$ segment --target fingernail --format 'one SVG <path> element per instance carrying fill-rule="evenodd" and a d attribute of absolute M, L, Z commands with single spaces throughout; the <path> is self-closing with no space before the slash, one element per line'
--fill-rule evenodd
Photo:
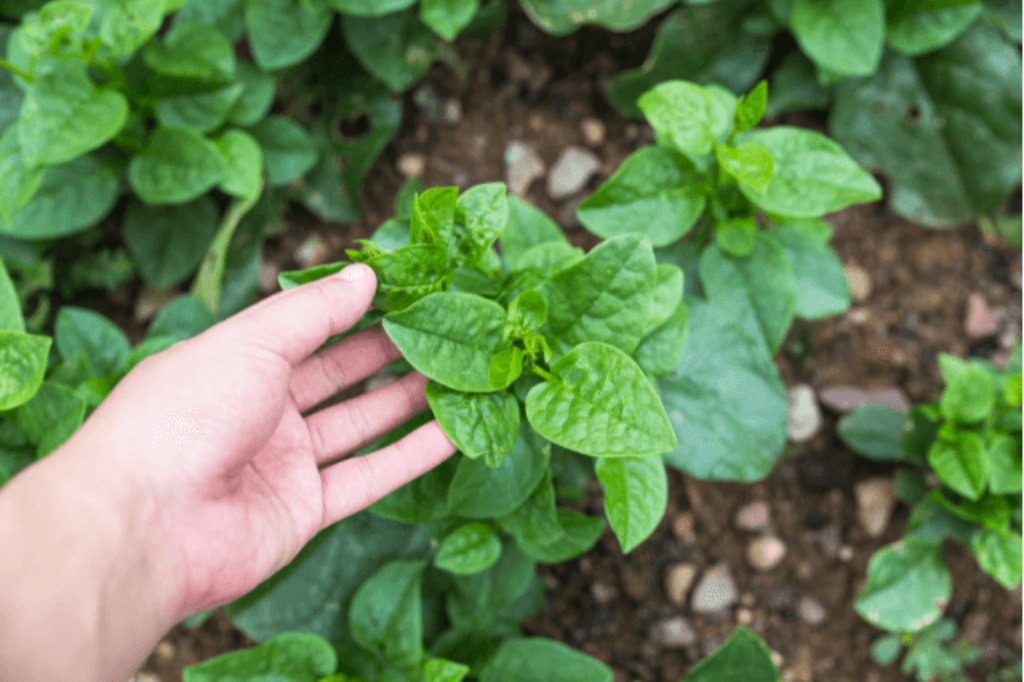
<path fill-rule="evenodd" d="M 339 276 L 342 279 L 349 281 L 354 281 L 363 278 L 366 274 L 366 267 L 360 264 L 354 264 L 343 269 Z"/>

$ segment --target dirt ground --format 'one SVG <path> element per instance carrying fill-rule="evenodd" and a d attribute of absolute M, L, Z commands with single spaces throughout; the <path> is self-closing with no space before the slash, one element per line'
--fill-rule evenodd
<path fill-rule="evenodd" d="M 614 668 L 617 681 L 677 682 L 694 663 L 718 645 L 738 622 L 751 626 L 779 656 L 785 679 L 884 682 L 904 679 L 893 666 L 882 668 L 871 662 L 869 646 L 880 633 L 857 616 L 851 603 L 864 581 L 868 559 L 875 550 L 899 538 L 908 510 L 899 504 L 883 536 L 872 540 L 857 523 L 853 485 L 869 477 L 890 474 L 893 468 L 855 457 L 835 438 L 836 413 L 825 408 L 823 428 L 811 442 L 794 447 L 769 479 L 753 485 L 705 483 L 671 472 L 669 513 L 653 537 L 625 558 L 609 530 L 593 552 L 578 560 L 540 570 L 550 589 L 544 613 L 527 621 L 526 633 L 555 638 L 599 657 Z M 506 179 L 505 147 L 515 139 L 530 144 L 549 169 L 567 146 L 589 146 L 583 130 L 589 117 L 603 123 L 603 140 L 588 143 L 602 167 L 580 195 L 558 203 L 548 197 L 541 178 L 524 195 L 558 221 L 574 243 L 590 248 L 598 240 L 580 229 L 573 216 L 576 203 L 605 180 L 627 155 L 652 140 L 649 128 L 616 115 L 602 96 L 601 79 L 642 62 L 654 31 L 649 28 L 627 37 L 589 28 L 562 40 L 545 36 L 520 13 L 512 12 L 504 32 L 488 41 L 459 40 L 458 47 L 469 69 L 464 82 L 436 64 L 419 87 L 405 96 L 406 113 L 400 132 L 368 175 L 363 195 L 366 220 L 352 225 L 325 224 L 297 207 L 288 214 L 286 232 L 265 244 L 269 272 L 298 268 L 294 253 L 311 237 L 323 240 L 322 262 L 334 261 L 388 217 L 410 154 L 424 164 L 424 185 L 470 185 Z M 808 384 L 816 390 L 847 384 L 872 389 L 898 388 L 915 402 L 930 399 L 938 381 L 936 358 L 940 352 L 1004 359 L 1011 338 L 1020 338 L 1020 255 L 985 237 L 973 226 L 938 232 L 916 227 L 877 204 L 853 208 L 829 217 L 836 230 L 833 244 L 846 265 L 864 275 L 853 310 L 820 324 L 796 324 L 777 362 L 787 385 Z M 964 549 L 949 544 L 945 552 L 954 576 L 954 594 L 946 613 L 983 653 L 970 675 L 977 680 L 1021 657 L 1021 590 L 1008 594 L 980 571 Z M 181 667 L 251 643 L 219 613 L 198 629 L 176 628 L 155 650 L 143 670 L 165 682 L 180 680 Z M 692 564 L 701 576 L 712 565 L 727 565 L 739 590 L 739 604 L 714 617 L 697 615 L 667 599 L 666 570 L 681 563 Z M 786 544 L 786 558 L 772 571 L 756 572 L 745 559 L 746 546 L 756 535 L 738 530 L 732 520 L 740 506 L 756 499 L 769 504 L 771 532 Z M 649 636 L 653 623 L 674 616 L 686 616 L 698 637 L 680 649 L 661 648 Z M 416 105 L 416 93 L 423 89 L 443 101 L 459 103 L 459 121 L 433 120 Z M 982 336 L 969 337 L 965 323 L 971 295 L 980 296 L 992 320 Z M 132 292 L 122 292 L 119 317 L 137 340 L 144 328 L 128 320 Z M 824 620 L 806 618 L 799 607 L 810 596 L 824 609 Z M 580 508 L 601 514 L 600 490 L 596 485 Z M 803 115 L 776 121 L 822 126 L 819 120 Z"/>

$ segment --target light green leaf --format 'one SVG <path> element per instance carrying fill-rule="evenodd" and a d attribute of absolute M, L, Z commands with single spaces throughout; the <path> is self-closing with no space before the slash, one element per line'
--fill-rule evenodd
<path fill-rule="evenodd" d="M 0 233 L 6 232 L 10 227 L 11 222 L 16 211 L 30 201 L 41 185 L 45 171 L 44 166 L 32 169 L 26 167 L 23 157 L 19 140 L 18 123 L 14 122 L 5 129 L 0 140 L 0 220 Z"/>
<path fill-rule="evenodd" d="M 424 655 L 422 637 L 422 601 L 420 591 L 421 575 L 426 565 L 425 561 L 397 560 L 386 564 L 372 574 L 354 595 L 349 613 L 349 628 L 353 638 L 364 648 L 376 654 L 389 663 L 410 674 L 421 666 Z"/>
<path fill-rule="evenodd" d="M 496 239 L 501 235 L 508 218 L 508 210 L 505 185 L 501 183 L 486 183 L 474 187 L 459 196 L 456 203 L 455 226 L 455 237 L 457 253 L 455 257 L 457 263 L 464 262 L 468 265 L 481 263 Z"/>
<path fill-rule="evenodd" d="M 453 235 L 456 210 L 456 203 L 459 191 L 458 187 L 446 187 L 442 188 L 432 188 L 414 196 L 411 217 L 410 235 L 413 243 L 437 243 L 443 245 L 446 249 Z"/>
<path fill-rule="evenodd" d="M 422 22 L 428 26 L 438 35 L 448 42 L 452 42 L 467 25 L 472 21 L 480 6 L 480 0 L 421 0 L 419 15 Z"/>
<path fill-rule="evenodd" d="M 553 640 L 538 638 L 519 638 L 505 641 L 480 672 L 480 682 L 611 682 L 613 678 L 612 670 L 598 660 Z"/>
<path fill-rule="evenodd" d="M 952 489 L 974 501 L 979 500 L 985 489 L 988 476 L 988 455 L 982 438 L 976 433 L 964 431 L 957 434 L 955 442 L 939 438 L 928 451 L 928 461 L 939 478 Z"/>
<path fill-rule="evenodd" d="M 232 80 L 235 72 L 235 56 L 233 47 L 226 37 L 213 27 L 195 23 L 180 22 L 174 24 L 164 36 L 161 43 L 151 42 L 144 53 L 145 64 L 158 73 L 177 78 L 227 83 Z"/>
<path fill-rule="evenodd" d="M 495 521 L 501 529 L 523 543 L 535 545 L 548 545 L 559 539 L 564 533 L 558 521 L 555 493 L 550 470 L 545 470 L 543 477 L 526 500 L 512 511 L 505 515 L 497 517 Z"/>
<path fill-rule="evenodd" d="M 751 217 L 735 217 L 727 222 L 715 224 L 715 243 L 721 251 L 729 256 L 739 259 L 746 258 L 752 254 L 757 244 L 757 235 L 758 227 L 756 221 Z"/>
<path fill-rule="evenodd" d="M 936 4 L 931 0 L 911 0 L 897 5 L 887 20 L 886 39 L 890 46 L 898 52 L 914 56 L 934 51 L 950 43 L 969 28 L 983 10 L 982 2 L 962 2 L 957 4 L 943 3 Z"/>
<path fill-rule="evenodd" d="M 14 417 L 15 426 L 27 440 L 36 444 L 35 454 L 37 459 L 53 452 L 75 433 L 84 421 L 87 408 L 85 400 L 73 389 L 48 381 L 44 381 L 32 398 L 17 408 Z"/>
<path fill-rule="evenodd" d="M 490 467 L 496 468 L 504 457 L 511 451 L 519 433 L 520 421 L 519 405 L 514 396 L 505 391 L 490 393 L 465 393 L 451 389 L 432 381 L 427 384 L 426 395 L 431 409 L 440 426 L 460 451 L 471 459 L 483 457 Z"/>
<path fill-rule="evenodd" d="M 989 490 L 995 494 L 1020 494 L 1022 490 L 1022 459 L 1021 438 L 1003 434 L 999 434 L 990 438 L 987 445 L 989 464 Z"/>
<path fill-rule="evenodd" d="M 250 128 L 248 132 L 257 140 L 262 148 L 267 174 L 267 183 L 270 187 L 287 185 L 306 174 L 316 163 L 321 153 L 307 131 L 291 119 L 280 116 L 269 116 Z"/>
<path fill-rule="evenodd" d="M 261 180 L 263 168 L 263 152 L 258 142 L 249 134 L 241 130 L 231 129 L 222 134 L 215 142 L 225 162 L 225 166 L 219 185 L 223 191 L 234 196 L 249 197 L 259 193 L 262 185 Z"/>
<path fill-rule="evenodd" d="M 681 682 L 780 682 L 779 671 L 772 660 L 771 651 L 760 637 L 746 627 L 738 626 L 733 631 L 729 638 L 709 656 L 701 661 L 691 669 Z"/>
<path fill-rule="evenodd" d="M 245 87 L 238 82 L 224 87 L 206 92 L 171 95 L 160 99 L 156 104 L 154 112 L 159 123 L 165 127 L 187 128 L 200 133 L 207 133 L 221 127 L 241 97 Z"/>
<path fill-rule="evenodd" d="M 673 316 L 682 300 L 684 285 L 684 272 L 678 267 L 671 264 L 658 264 L 656 271 L 656 283 L 651 302 L 648 321 L 645 327 L 646 332 L 652 330 Z"/>
<path fill-rule="evenodd" d="M 881 189 L 875 180 L 849 157 L 840 145 L 814 131 L 783 126 L 749 132 L 740 139 L 744 142 L 760 144 L 774 161 L 774 173 L 766 190 L 762 192 L 742 183 L 739 188 L 751 201 L 770 213 L 795 217 L 817 217 L 854 204 L 878 200 L 882 196 Z"/>
<path fill-rule="evenodd" d="M 201 262 L 215 235 L 218 217 L 216 205 L 210 197 L 205 196 L 188 203 L 170 206 L 150 206 L 134 200 L 129 203 L 124 216 L 124 235 L 125 241 L 143 279 L 158 290 L 182 283 L 192 275 Z"/>
<path fill-rule="evenodd" d="M 493 391 L 488 376 L 488 368 L 492 357 L 503 347 L 502 332 L 506 314 L 499 304 L 471 294 L 446 292 L 430 294 L 402 311 L 390 313 L 384 320 L 384 329 L 408 361 L 419 371 L 441 384 L 464 392 L 487 393 Z"/>
<path fill-rule="evenodd" d="M 25 324 L 22 314 L 18 293 L 3 261 L 0 257 L 0 331 L 25 332 Z"/>
<path fill-rule="evenodd" d="M 228 40 L 234 43 L 240 40 L 245 30 L 243 11 L 243 0 L 188 0 L 184 3 L 180 0 L 174 0 L 175 4 L 183 4 L 174 14 L 173 21 L 203 24 L 217 28 Z M 171 9 L 168 2 L 164 0 L 163 4 L 165 13 Z"/>
<path fill-rule="evenodd" d="M 668 481 L 664 463 L 658 454 L 645 457 L 637 457 L 597 460 L 595 471 L 605 493 L 604 502 L 607 517 L 624 553 L 628 553 L 652 534 L 666 513 L 668 497 Z"/>
<path fill-rule="evenodd" d="M 79 350 L 84 353 L 91 372 L 97 378 L 105 378 L 111 376 L 120 377 L 124 372 L 130 349 L 129 341 L 120 328 L 101 314 L 81 308 L 66 306 L 61 308 L 57 315 L 54 330 L 54 340 L 58 351 L 63 359 L 70 361 Z"/>
<path fill-rule="evenodd" d="M 734 131 L 739 134 L 755 127 L 763 117 L 767 106 L 768 98 L 768 90 L 767 81 L 762 80 L 751 92 L 741 99 L 734 112 Z"/>
<path fill-rule="evenodd" d="M 126 59 L 157 33 L 161 26 L 164 14 L 162 0 L 118 0 L 110 5 L 100 24 L 100 37 L 115 53 Z"/>
<path fill-rule="evenodd" d="M 984 527 L 972 536 L 971 549 L 980 567 L 1008 590 L 1012 590 L 1021 584 L 1022 568 L 1022 539 L 1020 533 L 1007 529 L 999 531 Z"/>
<path fill-rule="evenodd" d="M 500 236 L 500 244 L 503 258 L 511 271 L 521 269 L 520 260 L 527 251 L 536 246 L 552 242 L 567 244 L 565 237 L 560 228 L 542 211 L 515 196 L 507 196 L 508 216 L 506 224 Z"/>
<path fill-rule="evenodd" d="M 726 109 L 719 98 L 715 97 L 709 89 L 690 82 L 675 80 L 659 84 L 639 98 L 638 105 L 662 143 L 669 144 L 692 159 L 697 159 L 711 153 L 717 139 L 731 127 L 732 111 Z"/>
<path fill-rule="evenodd" d="M 268 71 L 280 69 L 297 64 L 315 52 L 325 38 L 333 19 L 333 13 L 325 0 L 244 0 L 244 17 L 250 45 L 256 62 L 261 68 Z"/>
<path fill-rule="evenodd" d="M 179 204 L 188 202 L 203 195 L 220 181 L 224 168 L 224 161 L 215 144 L 190 130 L 181 128 L 157 128 L 150 137 L 144 150 L 133 158 L 129 164 L 128 175 L 131 186 L 142 200 L 150 204 Z"/>
<path fill-rule="evenodd" d="M 795 0 L 790 17 L 790 26 L 803 52 L 818 65 L 833 72 L 848 76 L 858 76 L 869 75 L 875 72 L 883 51 L 885 35 L 885 8 L 883 0 Z"/>
<path fill-rule="evenodd" d="M 415 4 L 415 0 L 328 0 L 328 4 L 340 14 L 364 17 L 377 17 L 398 12 Z"/>
<path fill-rule="evenodd" d="M 983 368 L 971 363 L 953 377 L 946 376 L 947 384 L 940 402 L 941 413 L 947 418 L 966 423 L 975 423 L 985 420 L 992 412 L 996 404 L 995 386 L 991 375 Z"/>
<path fill-rule="evenodd" d="M 654 247 L 669 245 L 686 234 L 704 211 L 706 199 L 704 186 L 697 181 L 695 168 L 684 158 L 668 149 L 654 146 L 642 148 L 630 155 L 607 181 L 577 208 L 577 217 L 587 229 L 607 239 L 632 232 L 640 232 L 646 235 Z"/>
<path fill-rule="evenodd" d="M 457 575 L 465 575 L 477 573 L 488 569 L 498 561 L 502 550 L 502 543 L 493 528 L 485 523 L 473 522 L 461 526 L 446 536 L 442 542 L 434 561 L 436 567 Z"/>
<path fill-rule="evenodd" d="M 252 648 L 228 653 L 188 667 L 183 672 L 183 682 L 225 682 L 229 680 L 289 680 L 314 680 L 333 673 L 337 670 L 337 656 L 330 642 L 315 634 L 299 632 L 282 632 L 263 644 Z"/>
<path fill-rule="evenodd" d="M 939 492 L 935 491 L 915 502 L 903 531 L 906 538 L 913 538 L 940 546 L 947 537 L 967 545 L 975 531 L 974 524 L 962 518 L 948 509 L 940 500 L 944 499 Z"/>
<path fill-rule="evenodd" d="M 56 61 L 48 58 L 45 69 L 38 67 L 35 81 L 28 90 L 22 106 L 17 129 L 24 161 L 28 166 L 55 165 L 67 162 L 101 146 L 114 137 L 126 123 L 128 114 L 128 101 L 122 93 L 97 88 L 86 73 L 87 64 L 83 61 Z"/>
<path fill-rule="evenodd" d="M 843 265 L 834 251 L 827 246 L 829 233 L 825 233 L 826 238 L 824 242 L 809 231 L 796 226 L 787 225 L 773 231 L 774 236 L 778 239 L 795 275 L 796 301 L 795 315 L 807 319 L 821 319 L 839 314 L 847 310 L 851 302 L 850 294 Z"/>
<path fill-rule="evenodd" d="M 689 310 L 685 303 L 679 303 L 674 311 L 667 320 L 646 334 L 642 339 L 633 356 L 637 363 L 647 376 L 659 378 L 672 372 L 683 359 L 687 348 Z"/>
<path fill-rule="evenodd" d="M 21 331 L 9 329 L 0 330 L 0 410 L 7 410 L 15 408 L 27 402 L 39 389 L 42 384 L 47 366 L 47 361 L 52 341 L 48 337 L 27 334 Z"/>
<path fill-rule="evenodd" d="M 671 0 L 640 0 L 626 4 L 612 0 L 524 0 L 521 5 L 532 21 L 547 33 L 558 36 L 567 35 L 588 24 L 595 24 L 615 32 L 628 32 L 639 28 L 653 15 L 672 4 Z"/>
<path fill-rule="evenodd" d="M 559 272 L 580 261 L 584 258 L 583 250 L 578 247 L 574 247 L 567 242 L 548 242 L 534 246 L 527 251 L 516 261 L 516 270 L 526 270 L 533 269 L 541 273 Z M 537 283 L 531 281 L 531 285 Z M 542 279 L 542 275 L 537 276 Z"/>
<path fill-rule="evenodd" d="M 216 320 L 210 309 L 203 303 L 191 295 L 182 295 L 175 299 L 160 310 L 147 332 L 147 338 L 153 338 L 168 336 L 183 340 L 196 336 L 215 324 Z"/>
<path fill-rule="evenodd" d="M 906 417 L 903 413 L 885 405 L 867 405 L 841 417 L 837 426 L 837 433 L 843 442 L 856 453 L 878 461 L 894 461 L 901 458 L 903 451 L 902 442 Z"/>
<path fill-rule="evenodd" d="M 263 72 L 251 63 L 244 62 L 237 65 L 237 81 L 243 85 L 243 92 L 230 113 L 229 118 L 230 123 L 240 126 L 253 126 L 265 117 L 274 101 L 276 93 L 276 79 L 271 75 Z"/>
<path fill-rule="evenodd" d="M 361 65 L 372 75 L 383 82 L 394 92 L 402 92 L 422 77 L 436 57 L 437 49 L 434 36 L 415 14 L 405 12 L 390 14 L 384 17 L 370 18 L 342 16 L 342 29 L 347 43 Z"/>
<path fill-rule="evenodd" d="M 939 619 L 951 595 L 952 585 L 950 574 L 942 557 L 941 546 L 909 538 L 875 552 L 868 565 L 867 581 L 854 600 L 854 609 L 869 623 L 884 630 L 914 632 L 930 625 Z"/>
<path fill-rule="evenodd" d="M 413 244 L 379 255 L 369 262 L 378 277 L 378 292 L 374 299 L 374 304 L 383 310 L 392 311 L 402 310 L 428 295 L 442 289 L 448 262 L 446 247 L 441 244 Z"/>
<path fill-rule="evenodd" d="M 520 540 L 519 547 L 527 556 L 541 563 L 552 564 L 565 562 L 584 554 L 594 546 L 602 534 L 606 524 L 605 519 L 592 517 L 570 509 L 558 509 L 557 514 L 558 523 L 562 531 L 558 539 L 551 543 L 543 545 L 536 545 Z"/>
<path fill-rule="evenodd" d="M 765 149 L 757 144 L 748 142 L 736 146 L 724 145 L 716 145 L 715 150 L 718 161 L 722 168 L 730 175 L 736 178 L 744 186 L 750 187 L 754 192 L 763 193 L 767 190 L 774 171 L 774 164 L 771 157 Z"/>
<path fill-rule="evenodd" d="M 617 348 L 598 342 L 587 342 L 579 345 L 551 366 L 551 378 L 532 388 L 526 399 L 526 414 L 531 426 L 546 439 L 569 449 L 595 457 L 627 457 L 660 454 L 675 448 L 677 443 L 667 416 L 657 394 L 635 361 Z"/>

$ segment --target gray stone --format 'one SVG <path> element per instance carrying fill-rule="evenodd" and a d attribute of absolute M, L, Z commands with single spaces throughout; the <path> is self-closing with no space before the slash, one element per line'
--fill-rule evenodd
<path fill-rule="evenodd" d="M 601 120 L 591 117 L 587 117 L 582 120 L 580 124 L 581 131 L 585 142 L 588 146 L 596 147 L 601 145 L 604 141 L 606 136 L 606 126 Z"/>
<path fill-rule="evenodd" d="M 736 512 L 734 523 L 738 529 L 749 532 L 757 532 L 765 530 L 770 526 L 770 510 L 769 506 L 766 502 L 758 500 L 744 505 Z"/>
<path fill-rule="evenodd" d="M 512 141 L 506 148 L 505 156 L 506 168 L 506 183 L 510 194 L 521 197 L 525 194 L 532 182 L 544 174 L 545 166 L 542 160 L 531 147 L 522 142 Z"/>
<path fill-rule="evenodd" d="M 812 439 L 819 431 L 822 425 L 822 418 L 815 395 L 814 391 L 810 386 L 801 384 L 789 388 L 789 424 L 787 430 L 787 436 L 794 442 L 806 442 Z"/>
<path fill-rule="evenodd" d="M 421 176 L 424 172 L 426 168 L 426 160 L 423 155 L 414 153 L 406 153 L 399 158 L 397 164 L 397 169 L 401 175 L 408 178 Z"/>
<path fill-rule="evenodd" d="M 328 246 L 320 235 L 313 233 L 296 249 L 294 257 L 298 265 L 303 269 L 309 268 L 327 263 L 330 257 Z"/>
<path fill-rule="evenodd" d="M 854 490 L 857 506 L 857 517 L 862 527 L 871 538 L 879 538 L 884 534 L 887 527 L 896 502 L 893 490 L 892 478 L 886 477 L 874 477 L 863 481 L 855 485 Z"/>
<path fill-rule="evenodd" d="M 784 559 L 787 551 L 785 543 L 779 538 L 767 535 L 755 539 L 748 544 L 746 555 L 748 563 L 756 570 L 760 572 L 770 571 L 779 566 Z"/>
<path fill-rule="evenodd" d="M 910 401 L 901 389 L 894 387 L 877 390 L 870 390 L 854 386 L 845 385 L 822 389 L 819 393 L 819 401 L 834 412 L 845 413 L 869 404 L 877 404 L 886 405 L 902 412 L 908 412 L 911 406 Z"/>
<path fill-rule="evenodd" d="M 995 316 L 981 295 L 974 293 L 969 296 L 967 316 L 965 323 L 965 328 L 967 335 L 975 339 L 989 336 L 994 334 L 997 328 Z"/>
<path fill-rule="evenodd" d="M 846 274 L 852 298 L 857 302 L 863 302 L 869 298 L 871 293 L 871 283 L 870 276 L 866 270 L 859 266 L 854 264 L 849 264 L 845 266 Z"/>
<path fill-rule="evenodd" d="M 798 602 L 797 607 L 797 616 L 804 622 L 812 626 L 822 625 L 827 619 L 828 614 L 824 606 L 818 600 L 811 596 L 802 596 Z"/>
<path fill-rule="evenodd" d="M 697 634 L 688 620 L 680 616 L 661 620 L 653 623 L 649 631 L 649 639 L 659 646 L 670 649 L 682 649 L 694 645 L 697 641 Z"/>
<path fill-rule="evenodd" d="M 547 175 L 547 190 L 550 197 L 555 200 L 561 200 L 573 195 L 582 190 L 590 179 L 601 168 L 601 161 L 594 153 L 587 149 L 579 147 L 570 147 L 564 150 Z"/>
<path fill-rule="evenodd" d="M 686 598 L 696 576 L 697 569 L 695 565 L 683 562 L 672 566 L 667 569 L 665 576 L 665 588 L 668 599 L 674 606 L 681 608 L 685 607 Z"/>
<path fill-rule="evenodd" d="M 711 613 L 721 611 L 735 604 L 738 599 L 738 589 L 728 567 L 720 564 L 713 567 L 705 572 L 694 591 L 691 602 L 691 610 L 696 613 Z"/>
<path fill-rule="evenodd" d="M 826 557 L 830 559 L 834 559 L 838 556 L 842 539 L 840 526 L 836 523 L 832 523 L 823 528 L 819 531 L 811 533 L 811 537 L 819 546 Z"/>

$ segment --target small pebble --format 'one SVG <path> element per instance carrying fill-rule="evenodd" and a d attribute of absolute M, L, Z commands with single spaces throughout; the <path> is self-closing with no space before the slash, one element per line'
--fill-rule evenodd
<path fill-rule="evenodd" d="M 281 272 L 280 266 L 276 263 L 272 261 L 264 261 L 261 265 L 260 273 L 258 283 L 258 289 L 261 294 L 268 295 L 277 292 L 280 288 L 278 278 Z"/>
<path fill-rule="evenodd" d="M 606 605 L 616 598 L 617 594 L 614 588 L 605 585 L 600 583 L 594 583 L 591 587 L 591 593 L 597 604 L 602 606 Z"/>
<path fill-rule="evenodd" d="M 890 518 L 896 502 L 893 490 L 892 478 L 888 477 L 875 477 L 862 481 L 854 486 L 854 490 L 857 506 L 857 514 L 860 524 L 870 538 L 879 538 L 884 534 L 889 523 Z"/>
<path fill-rule="evenodd" d="M 460 101 L 455 98 L 451 98 L 445 103 L 444 114 L 444 121 L 449 124 L 457 124 L 461 122 L 462 118 L 462 106 Z"/>
<path fill-rule="evenodd" d="M 909 399 L 903 391 L 897 387 L 877 390 L 870 390 L 855 386 L 844 385 L 822 389 L 819 393 L 819 399 L 822 404 L 831 410 L 838 413 L 846 413 L 869 404 L 877 404 L 886 405 L 902 412 L 909 411 L 911 404 Z"/>
<path fill-rule="evenodd" d="M 600 159 L 590 150 L 579 147 L 570 147 L 564 150 L 549 172 L 547 178 L 547 191 L 551 199 L 558 201 L 573 195 L 582 190 L 590 179 L 601 167 Z"/>
<path fill-rule="evenodd" d="M 784 662 L 784 657 L 778 652 L 774 650 L 770 650 L 770 657 L 772 661 L 777 668 L 781 668 Z"/>
<path fill-rule="evenodd" d="M 806 623 L 812 626 L 816 626 L 820 625 L 826 621 L 828 616 L 826 609 L 818 600 L 811 596 L 802 596 L 798 602 L 797 607 L 797 613 L 799 618 Z"/>
<path fill-rule="evenodd" d="M 750 625 L 753 621 L 754 615 L 751 610 L 744 608 L 739 608 L 736 613 L 736 620 L 739 625 Z"/>
<path fill-rule="evenodd" d="M 694 516 L 691 512 L 682 512 L 674 515 L 671 526 L 674 537 L 685 545 L 693 544 L 696 540 Z"/>
<path fill-rule="evenodd" d="M 787 430 L 788 437 L 794 442 L 806 442 L 812 439 L 819 431 L 822 425 L 822 416 L 820 412 L 813 388 L 802 383 L 789 389 L 789 424 Z"/>
<path fill-rule="evenodd" d="M 685 617 L 677 616 L 676 617 L 660 620 L 652 625 L 649 632 L 649 639 L 662 647 L 672 649 L 681 649 L 691 646 L 697 642 L 697 635 L 689 621 Z"/>
<path fill-rule="evenodd" d="M 844 545 L 839 548 L 838 554 L 838 558 L 843 562 L 848 562 L 852 559 L 853 555 L 853 550 L 849 545 Z"/>
<path fill-rule="evenodd" d="M 170 640 L 162 640 L 157 645 L 154 652 L 161 658 L 168 660 L 174 659 L 176 652 L 176 647 Z"/>
<path fill-rule="evenodd" d="M 762 536 L 751 541 L 748 545 L 746 555 L 749 564 L 756 570 L 760 572 L 765 572 L 773 570 L 784 560 L 786 553 L 786 544 L 780 539 L 773 536 Z"/>
<path fill-rule="evenodd" d="M 421 176 L 424 172 L 426 167 L 426 160 L 424 156 L 414 153 L 405 153 L 398 159 L 397 166 L 398 170 L 401 175 L 408 178 L 411 177 Z"/>
<path fill-rule="evenodd" d="M 596 147 L 602 145 L 606 136 L 606 128 L 604 123 L 598 119 L 591 117 L 587 117 L 582 120 L 580 124 L 581 131 L 585 142 L 588 146 Z"/>
<path fill-rule="evenodd" d="M 866 270 L 859 266 L 854 264 L 849 264 L 845 266 L 846 275 L 852 298 L 857 302 L 864 302 L 870 297 L 871 291 L 871 283 L 870 276 Z"/>
<path fill-rule="evenodd" d="M 694 591 L 691 602 L 693 612 L 706 614 L 720 611 L 734 605 L 738 598 L 738 589 L 727 565 L 720 564 L 713 567 L 705 572 Z"/>
<path fill-rule="evenodd" d="M 304 269 L 327 263 L 329 259 L 329 249 L 323 239 L 318 234 L 313 233 L 297 248 L 294 254 L 294 258 L 300 268 Z"/>
<path fill-rule="evenodd" d="M 996 332 L 996 318 L 981 295 L 975 293 L 970 295 L 968 302 L 968 310 L 965 325 L 967 335 L 974 339 L 990 336 Z"/>
<path fill-rule="evenodd" d="M 770 524 L 770 510 L 769 506 L 766 502 L 758 500 L 744 505 L 737 511 L 734 521 L 736 526 L 739 530 L 750 532 L 759 532 L 767 529 Z"/>
<path fill-rule="evenodd" d="M 665 588 L 668 599 L 675 607 L 684 608 L 687 595 L 696 577 L 697 569 L 695 565 L 683 562 L 672 566 L 665 573 Z"/>
<path fill-rule="evenodd" d="M 520 197 L 524 196 L 532 182 L 544 174 L 545 166 L 542 160 L 527 144 L 517 141 L 512 141 L 506 148 L 505 156 L 506 168 L 506 183 L 510 194 Z"/>
<path fill-rule="evenodd" d="M 841 530 L 839 524 L 833 522 L 820 530 L 811 534 L 812 539 L 817 543 L 826 557 L 832 559 L 838 556 L 841 542 Z"/>

